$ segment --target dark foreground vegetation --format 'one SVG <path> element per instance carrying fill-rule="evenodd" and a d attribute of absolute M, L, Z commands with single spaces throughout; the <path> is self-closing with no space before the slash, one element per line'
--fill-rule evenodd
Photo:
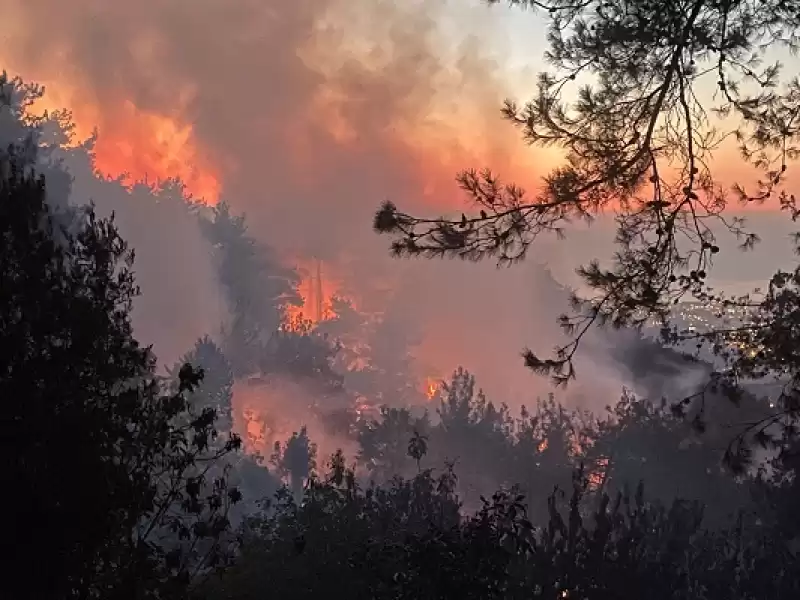
<path fill-rule="evenodd" d="M 502 187 L 489 175 L 465 174 L 461 181 L 481 205 L 479 215 L 450 222 L 413 218 L 387 203 L 376 216 L 376 228 L 395 235 L 396 253 L 518 259 L 537 234 L 613 203 L 620 208 L 620 252 L 610 270 L 593 264 L 582 272 L 598 297 L 576 304 L 577 316 L 563 320 L 577 338 L 550 360 L 526 353 L 526 364 L 563 382 L 573 378 L 572 358 L 584 333 L 597 321 L 633 328 L 662 317 L 665 343 L 708 342 L 726 367 L 710 368 L 700 393 L 658 404 L 626 395 L 603 416 L 567 411 L 550 398 L 516 414 L 482 396 L 469 373 L 459 370 L 441 391 L 435 413 L 410 408 L 411 385 L 393 368 L 371 365 L 348 378 L 336 367 L 343 348 L 307 325 L 281 330 L 281 304 L 296 291 L 296 276 L 285 269 L 265 283 L 262 270 L 280 271 L 246 234 L 243 220 L 222 204 L 204 223 L 234 315 L 219 344 L 205 337 L 164 377 L 157 373 L 155 356 L 133 336 L 134 256 L 111 219 L 97 217 L 92 208 L 59 202 L 52 183 L 59 175 L 19 102 L 22 88 L 0 80 L 3 116 L 10 124 L 0 156 L 0 379 L 6 527 L 2 598 L 46 600 L 235 599 L 336 597 L 390 599 L 780 600 L 800 597 L 800 486 L 795 477 L 799 444 L 798 271 L 774 275 L 762 300 L 718 298 L 702 283 L 719 248 L 706 223 L 723 217 L 724 202 L 705 163 L 713 144 L 697 133 L 707 115 L 691 90 L 703 73 L 715 71 L 726 107 L 744 121 L 740 138 L 765 155 L 755 160 L 770 176 L 759 192 L 765 199 L 780 182 L 795 151 L 798 83 L 779 95 L 771 69 L 760 76 L 747 66 L 746 54 L 764 40 L 794 45 L 800 6 L 791 0 L 731 0 L 574 2 L 552 0 L 551 58 L 571 82 L 586 68 L 601 76 L 599 91 L 582 90 L 574 117 L 560 105 L 561 80 L 543 77 L 538 100 L 522 110 L 510 104 L 505 113 L 536 143 L 559 143 L 568 149 L 568 166 L 548 178 L 543 195 L 528 202 L 515 186 Z M 232 427 L 232 385 L 255 374 L 287 376 L 311 385 L 332 427 L 359 448 L 353 465 L 340 453 L 321 458 L 304 428 L 276 446 L 270 458 L 244 455 Z M 668 327 L 668 307 L 686 295 L 752 309 L 752 324 L 689 335 Z M 396 403 L 372 417 L 353 415 L 350 385 Z M 779 392 L 769 402 L 747 393 L 743 383 L 779 375 Z M 755 80 L 764 91 L 750 98 L 739 91 L 737 78 Z M 637 361 L 664 348 L 639 338 Z M 714 426 L 732 413 L 745 423 L 736 431 Z M 680 165 L 677 184 L 664 180 L 663 164 Z M 796 219 L 793 197 L 785 193 L 782 204 Z"/>

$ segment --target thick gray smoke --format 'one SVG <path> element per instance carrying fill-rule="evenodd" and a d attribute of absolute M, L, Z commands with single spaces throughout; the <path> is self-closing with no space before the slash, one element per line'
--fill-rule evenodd
<path fill-rule="evenodd" d="M 549 384 L 526 372 L 518 355 L 524 346 L 546 353 L 563 340 L 554 320 L 564 308 L 562 294 L 553 294 L 549 277 L 536 264 L 500 271 L 490 264 L 397 263 L 387 257 L 386 242 L 370 232 L 371 213 L 387 196 L 407 209 L 435 213 L 457 210 L 462 198 L 452 179 L 459 168 L 491 166 L 507 177 L 534 183 L 550 162 L 523 146 L 515 131 L 498 117 L 501 100 L 516 90 L 509 82 L 516 74 L 504 68 L 496 10 L 448 1 L 398 3 L 385 0 L 167 0 L 115 3 L 90 1 L 0 0 L 8 20 L 0 61 L 25 78 L 49 84 L 53 97 L 100 130 L 97 151 L 101 168 L 109 155 L 125 158 L 116 168 L 148 166 L 142 145 L 125 151 L 125 140 L 146 144 L 144 128 L 154 119 L 136 121 L 131 115 L 157 115 L 191 127 L 184 140 L 193 152 L 178 150 L 160 162 L 191 178 L 190 166 L 211 172 L 235 211 L 247 213 L 252 233 L 291 258 L 321 257 L 363 306 L 375 305 L 381 285 L 389 285 L 393 306 L 424 339 L 417 356 L 433 377 L 445 377 L 460 363 L 472 370 L 489 393 L 516 405 L 549 391 Z M 75 164 L 75 193 L 96 201 L 102 213 L 116 210 L 124 234 L 138 250 L 137 271 L 144 295 L 136 310 L 142 338 L 154 341 L 163 361 L 173 360 L 198 335 L 216 331 L 227 312 L 213 281 L 207 246 L 189 216 L 168 195 L 158 203 L 159 220 L 153 221 L 148 197 L 123 199 L 115 187 L 88 178 L 88 164 Z M 616 398 L 625 381 L 616 366 L 599 360 L 603 348 L 581 359 L 582 381 L 572 388 L 586 406 L 598 409 Z M 567 251 L 564 245 L 547 253 Z"/>
<path fill-rule="evenodd" d="M 134 271 L 141 294 L 134 304 L 133 320 L 141 340 L 152 345 L 161 365 L 171 365 L 204 334 L 216 335 L 228 320 L 229 312 L 211 258 L 211 248 L 198 226 L 196 216 L 190 212 L 179 189 L 169 187 L 155 192 L 144 184 L 128 190 L 115 181 L 93 176 L 88 154 L 73 151 L 65 159 L 65 166 L 73 176 L 72 197 L 74 202 L 95 202 L 98 215 L 108 217 L 113 213 L 121 234 L 135 251 Z"/>

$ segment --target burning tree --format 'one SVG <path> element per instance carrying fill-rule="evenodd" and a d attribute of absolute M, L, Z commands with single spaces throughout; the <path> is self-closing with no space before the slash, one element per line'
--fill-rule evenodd
<path fill-rule="evenodd" d="M 224 348 L 231 362 L 237 377 L 248 376 L 256 373 L 264 344 L 284 323 L 287 305 L 298 305 L 303 302 L 296 289 L 300 281 L 298 273 L 293 269 L 284 265 L 271 248 L 257 242 L 248 232 L 245 216 L 232 214 L 229 204 L 222 202 L 213 208 L 210 216 L 199 215 L 201 225 L 206 236 L 215 248 L 215 258 L 219 280 L 227 296 L 232 315 L 231 322 L 224 332 Z"/>

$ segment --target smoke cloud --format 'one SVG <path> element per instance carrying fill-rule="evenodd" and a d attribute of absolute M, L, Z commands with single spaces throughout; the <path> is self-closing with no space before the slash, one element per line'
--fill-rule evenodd
<path fill-rule="evenodd" d="M 228 307 L 212 261 L 211 246 L 198 227 L 196 217 L 186 204 L 179 188 L 170 186 L 154 190 L 144 184 L 127 189 L 118 182 L 92 176 L 89 154 L 74 152 L 65 157 L 64 163 L 73 178 L 71 189 L 73 201 L 93 201 L 98 215 L 104 218 L 113 215 L 120 233 L 135 253 L 134 271 L 141 294 L 134 303 L 132 318 L 137 335 L 145 344 L 152 344 L 161 366 L 171 366 L 205 334 L 215 335 L 229 319 Z"/>
<path fill-rule="evenodd" d="M 181 176 L 189 190 L 211 202 L 222 199 L 247 216 L 253 234 L 293 259 L 320 258 L 363 307 L 371 304 L 387 286 L 393 295 L 392 305 L 424 339 L 417 353 L 435 377 L 446 377 L 459 363 L 472 370 L 491 396 L 532 398 L 548 389 L 547 383 L 526 372 L 518 355 L 524 345 L 545 353 L 560 341 L 554 319 L 565 307 L 550 296 L 551 281 L 536 264 L 500 271 L 490 264 L 398 263 L 389 259 L 385 241 L 370 232 L 371 215 L 381 200 L 389 198 L 409 210 L 435 214 L 460 210 L 464 199 L 452 179 L 460 168 L 490 166 L 507 179 L 533 186 L 555 158 L 523 146 L 516 131 L 500 118 L 501 101 L 530 83 L 532 74 L 507 68 L 499 13 L 477 2 L 360 0 L 155 0 L 118 4 L 93 0 L 0 0 L 6 22 L 0 60 L 10 71 L 47 85 L 50 104 L 70 107 L 84 135 L 97 126 L 97 167 L 109 173 L 156 177 Z M 196 314 L 163 353 L 172 356 L 194 336 L 216 330 L 225 313 L 210 278 L 207 247 L 184 217 L 165 208 L 164 223 L 136 222 L 135 211 L 123 216 L 124 232 L 139 252 L 138 272 L 145 295 L 137 310 L 148 315 L 145 336 L 170 336 L 174 315 Z M 621 380 L 590 358 L 584 371 L 599 408 L 618 395 Z M 101 204 L 109 189 L 76 189 Z M 560 245 L 547 253 L 566 252 Z"/>

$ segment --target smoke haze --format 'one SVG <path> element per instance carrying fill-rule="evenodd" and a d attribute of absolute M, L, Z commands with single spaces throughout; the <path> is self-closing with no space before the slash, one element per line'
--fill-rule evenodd
<path fill-rule="evenodd" d="M 388 287 L 395 316 L 423 336 L 416 355 L 434 377 L 446 378 L 459 363 L 469 368 L 490 395 L 527 401 L 550 388 L 525 370 L 518 355 L 523 346 L 547 353 L 561 340 L 554 318 L 564 309 L 562 293 L 553 294 L 551 279 L 535 264 L 499 271 L 491 264 L 399 263 L 387 257 L 386 242 L 370 232 L 371 214 L 386 197 L 411 210 L 433 213 L 459 210 L 464 199 L 452 179 L 459 169 L 489 165 L 507 179 L 532 184 L 550 168 L 553 157 L 523 146 L 516 131 L 499 117 L 500 102 L 529 81 L 531 74 L 506 68 L 498 13 L 475 2 L 358 0 L 235 0 L 145 0 L 137 3 L 37 0 L 0 0 L 12 26 L 6 27 L 0 60 L 13 72 L 48 86 L 48 105 L 70 107 L 82 136 L 97 126 L 96 167 L 103 172 L 135 178 L 180 176 L 190 191 L 212 203 L 222 198 L 247 216 L 252 233 L 295 261 L 317 257 L 360 306 L 385 304 Z M 76 177 L 75 194 L 96 201 L 102 213 L 116 210 L 122 233 L 137 250 L 137 273 L 144 296 L 137 306 L 137 326 L 144 341 L 153 341 L 162 363 L 172 361 L 200 335 L 217 330 L 227 311 L 214 284 L 208 246 L 186 212 L 168 199 L 159 203 L 160 223 L 144 222 L 134 203 L 123 203 L 105 186 L 86 183 L 89 165 L 69 165 Z M 623 381 L 617 372 L 587 356 L 582 368 L 598 409 L 616 397 Z M 548 249 L 554 258 L 567 247 Z"/>

